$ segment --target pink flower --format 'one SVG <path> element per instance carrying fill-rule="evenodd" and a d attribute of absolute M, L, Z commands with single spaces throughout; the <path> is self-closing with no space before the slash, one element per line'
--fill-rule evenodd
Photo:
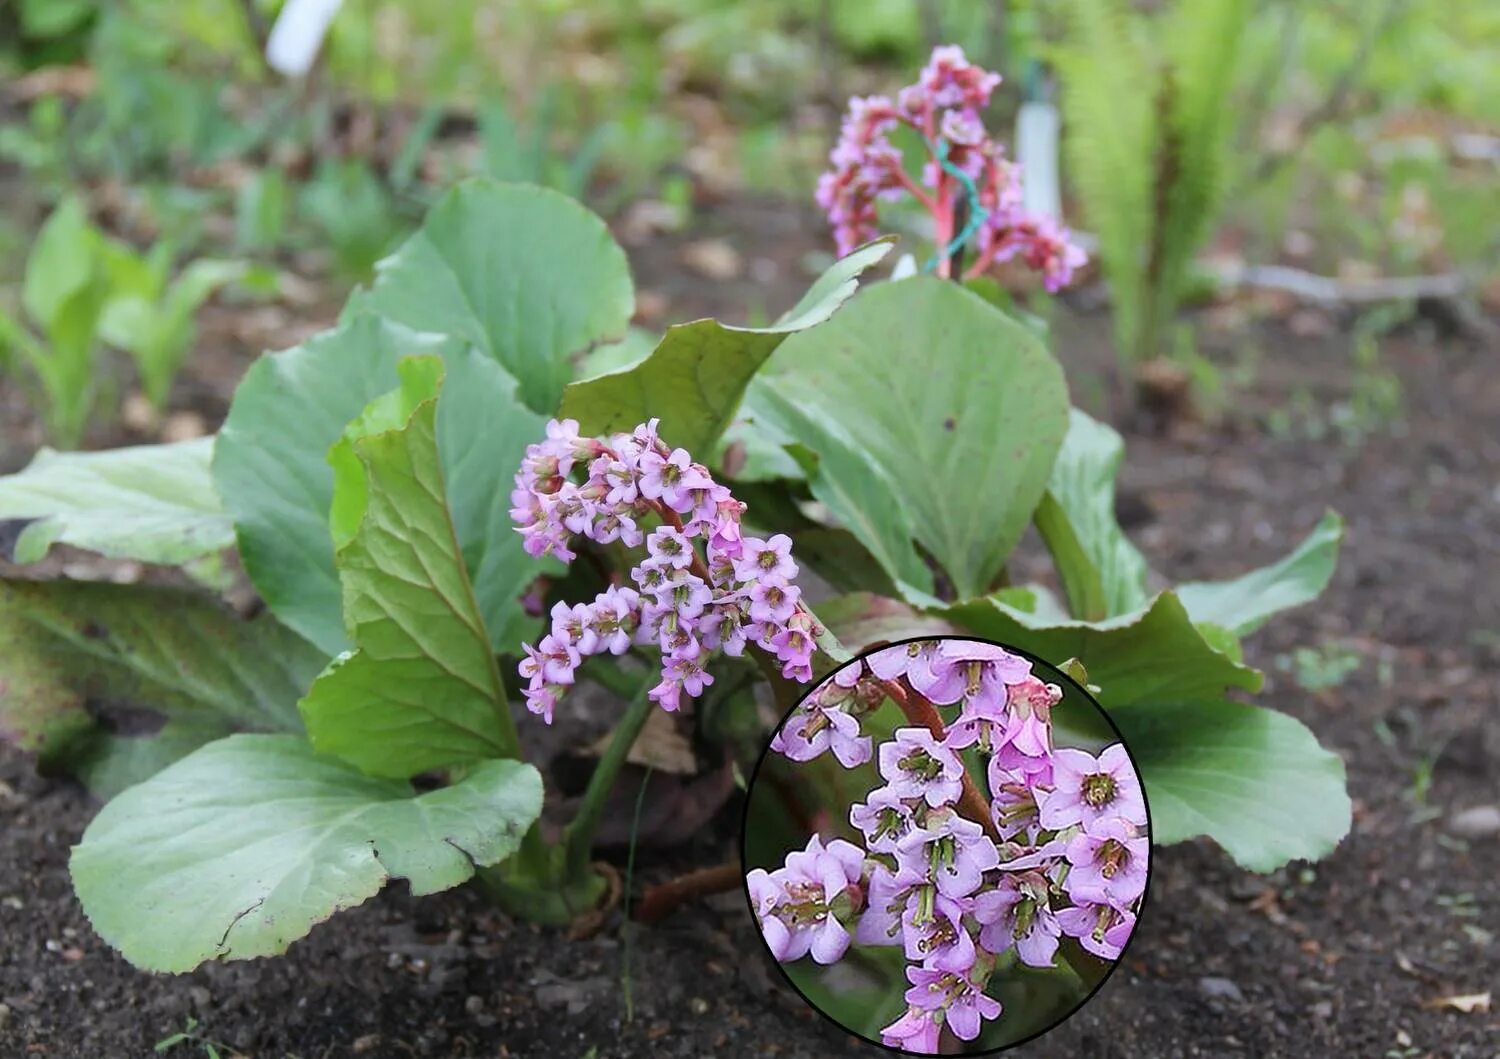
<path fill-rule="evenodd" d="M 967 896 L 980 886 L 984 872 L 1000 865 L 998 851 L 979 824 L 951 812 L 930 815 L 924 825 L 914 828 L 897 842 L 897 862 L 902 870 L 918 874 L 932 881 L 941 893 L 954 898 Z"/>
<path fill-rule="evenodd" d="M 1052 967 L 1062 930 L 1049 905 L 1049 888 L 1046 878 L 1038 872 L 1008 873 L 1002 875 L 997 887 L 975 895 L 973 899 L 974 916 L 983 926 L 978 941 L 989 952 L 999 954 L 1014 945 L 1017 956 L 1023 963 L 1037 967 Z"/>
<path fill-rule="evenodd" d="M 930 1011 L 909 1007 L 906 1012 L 895 1021 L 881 1030 L 881 1039 L 883 1044 L 917 1054 L 940 1055 L 940 1042 L 941 1026 Z"/>
<path fill-rule="evenodd" d="M 1134 913 L 1108 904 L 1083 902 L 1056 912 L 1056 918 L 1064 934 L 1078 939 L 1083 948 L 1102 959 L 1114 961 L 1119 958 L 1134 928 L 1136 917 Z"/>
<path fill-rule="evenodd" d="M 894 680 L 906 675 L 914 665 L 926 665 L 925 657 L 937 652 L 939 641 L 916 641 L 885 648 L 868 656 L 864 660 L 870 671 L 878 677 L 885 680 Z"/>
<path fill-rule="evenodd" d="M 1002 838 L 1009 839 L 1021 834 L 1034 838 L 1039 825 L 1038 799 L 1043 796 L 1024 772 L 1003 767 L 1000 756 L 996 755 L 990 759 L 988 766 L 988 784 L 991 794 L 991 808 L 997 830 Z"/>
<path fill-rule="evenodd" d="M 765 579 L 788 583 L 797 576 L 797 565 L 790 557 L 791 539 L 784 534 L 777 534 L 767 540 L 752 539 L 744 542 L 740 557 L 734 561 L 735 574 L 739 580 L 749 582 Z"/>
<path fill-rule="evenodd" d="M 1050 758 L 1052 750 L 1050 715 L 1051 709 L 1062 697 L 1061 689 L 1056 685 L 1047 684 L 1034 677 L 1029 677 L 1022 682 L 1008 688 L 1007 706 L 1012 718 L 1003 741 L 1013 747 L 1020 753 L 1031 758 Z"/>
<path fill-rule="evenodd" d="M 1124 746 L 1118 742 L 1104 749 L 1097 759 L 1084 751 L 1060 747 L 1053 754 L 1053 790 L 1045 794 L 1040 801 L 1040 823 L 1048 829 L 1059 830 L 1077 824 L 1090 825 L 1109 817 L 1118 817 L 1141 828 L 1147 824 L 1145 804 L 1139 781 Z"/>
<path fill-rule="evenodd" d="M 684 503 L 687 489 L 696 487 L 707 477 L 694 473 L 689 454 L 684 449 L 678 448 L 664 456 L 655 451 L 647 451 L 640 456 L 639 466 L 640 476 L 638 486 L 641 495 L 647 499 L 658 500 L 676 512 Z"/>
<path fill-rule="evenodd" d="M 869 760 L 873 752 L 871 737 L 861 735 L 859 720 L 838 707 L 824 707 L 814 703 L 809 708 L 799 709 L 780 728 L 770 742 L 770 748 L 795 761 L 809 761 L 830 749 L 844 768 L 853 768 Z"/>
<path fill-rule="evenodd" d="M 904 997 L 912 1007 L 927 1012 L 942 1012 L 949 1027 L 961 1040 L 974 1040 L 978 1035 L 983 1021 L 997 1018 L 1001 1011 L 1000 1003 L 987 995 L 965 975 L 917 966 L 908 966 L 906 973 L 911 985 Z"/>
<path fill-rule="evenodd" d="M 944 639 L 936 642 L 933 650 L 919 653 L 912 658 L 906 674 L 912 687 L 935 704 L 951 705 L 967 697 L 983 696 L 1003 707 L 1007 697 L 1007 687 L 1025 681 L 1031 672 L 1031 662 L 996 645 L 977 640 Z"/>
<path fill-rule="evenodd" d="M 905 909 L 903 937 L 906 959 L 931 968 L 965 974 L 974 964 L 976 952 L 973 938 L 962 920 L 970 905 L 968 898 L 953 898 L 927 888 L 922 888 L 910 895 Z"/>
<path fill-rule="evenodd" d="M 1068 894 L 1076 901 L 1126 905 L 1142 895 L 1147 883 L 1149 843 L 1134 826 L 1119 818 L 1107 818 L 1085 826 L 1085 831 L 1070 839 L 1065 856 L 1072 867 L 1066 881 Z"/>
<path fill-rule="evenodd" d="M 784 866 L 770 873 L 758 868 L 747 873 L 746 880 L 752 904 L 768 946 L 777 961 L 790 962 L 810 953 L 815 961 L 823 965 L 837 961 L 844 953 L 851 939 L 833 906 L 853 888 L 857 891 L 863 864 L 863 853 L 851 843 L 836 839 L 825 846 L 815 834 L 803 850 L 788 854 Z M 846 908 L 854 908 L 852 898 Z"/>
<path fill-rule="evenodd" d="M 962 791 L 963 764 L 953 752 L 939 743 L 926 728 L 907 727 L 895 730 L 892 739 L 879 748 L 879 771 L 901 798 L 922 798 L 933 808 L 958 801 Z"/>
<path fill-rule="evenodd" d="M 850 810 L 850 823 L 864 834 L 867 848 L 873 852 L 895 853 L 901 840 L 911 832 L 915 826 L 913 806 L 890 787 L 880 787 L 871 791 L 865 802 L 853 804 Z"/>
<path fill-rule="evenodd" d="M 765 624 L 781 625 L 788 621 L 796 609 L 798 600 L 791 587 L 784 583 L 772 580 L 757 581 L 748 591 L 748 597 L 750 601 L 750 615 L 753 620 Z"/>

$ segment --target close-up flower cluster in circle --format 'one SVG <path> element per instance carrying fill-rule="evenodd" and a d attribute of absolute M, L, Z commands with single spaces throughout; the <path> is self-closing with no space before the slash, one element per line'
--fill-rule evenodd
<path fill-rule="evenodd" d="M 962 1041 L 975 1041 L 985 1023 L 1003 1017 L 991 981 L 1017 967 L 1051 968 L 1064 958 L 1064 938 L 1098 961 L 1116 961 L 1132 931 L 1146 887 L 1149 856 L 1146 807 L 1137 775 L 1122 743 L 1109 743 L 1095 752 L 1054 744 L 1052 713 L 1064 690 L 1036 675 L 1031 659 L 982 640 L 934 639 L 888 647 L 842 667 L 804 699 L 775 734 L 770 750 L 800 764 L 829 754 L 846 770 L 873 763 L 880 780 L 848 809 L 849 832 L 861 839 L 812 837 L 777 869 L 753 868 L 745 877 L 752 906 L 770 953 L 783 964 L 807 957 L 824 966 L 843 959 L 852 945 L 900 946 L 905 958 L 905 1008 L 880 1030 L 882 1042 L 918 1054 L 938 1054 L 945 1029 Z M 893 729 L 869 723 L 870 715 L 890 701 L 908 722 Z"/>
<path fill-rule="evenodd" d="M 658 436 L 656 418 L 604 440 L 580 435 L 576 420 L 550 421 L 543 441 L 529 447 L 515 478 L 511 514 L 530 554 L 570 561 L 577 557 L 569 546 L 574 537 L 646 549 L 646 557 L 629 572 L 635 587 L 611 584 L 590 603 L 557 603 L 552 609 L 550 630 L 535 647 L 527 643 L 520 667 L 527 707 L 550 723 L 558 698 L 572 685 L 583 657 L 605 653 L 620 656 L 634 645 L 655 645 L 662 653 L 661 679 L 649 696 L 668 712 L 679 708 L 683 695 L 698 696 L 714 679 L 705 666 L 715 650 L 736 657 L 753 644 L 781 663 L 782 677 L 803 682 L 812 680 L 811 660 L 821 628 L 801 602 L 789 537 L 779 534 L 767 540 L 742 536 L 740 523 L 745 507 L 684 449 L 667 446 Z"/>

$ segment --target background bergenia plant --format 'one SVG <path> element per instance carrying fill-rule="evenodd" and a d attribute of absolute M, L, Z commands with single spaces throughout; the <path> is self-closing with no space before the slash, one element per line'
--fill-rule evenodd
<path fill-rule="evenodd" d="M 711 717 L 755 718 L 754 684 L 764 682 L 788 709 L 806 677 L 870 640 L 960 628 L 1049 658 L 1079 657 L 1135 750 L 1163 842 L 1207 833 L 1254 869 L 1326 853 L 1349 826 L 1341 765 L 1293 718 L 1227 696 L 1260 686 L 1237 642 L 1277 610 L 1311 600 L 1329 579 L 1341 526 L 1332 514 L 1281 563 L 1236 579 L 1148 592 L 1145 562 L 1113 520 L 1113 476 L 1122 454 L 1115 432 L 1070 407 L 1061 368 L 1040 339 L 1006 312 L 959 285 L 928 276 L 855 286 L 891 250 L 886 239 L 852 250 L 771 326 L 745 329 L 703 319 L 669 327 L 644 358 L 616 347 L 635 311 L 627 260 L 602 221 L 562 194 L 481 180 L 457 186 L 348 302 L 336 327 L 256 362 L 240 384 L 221 432 L 202 441 L 66 456 L 48 452 L 0 484 L 0 518 L 11 522 L 16 562 L 34 562 L 56 544 L 189 571 L 179 587 L 8 579 L 0 589 L 0 734 L 113 799 L 89 828 L 73 857 L 75 885 L 98 931 L 140 966 L 179 971 L 206 959 L 278 953 L 313 925 L 401 876 L 423 893 L 475 878 L 516 914 L 561 923 L 592 908 L 607 888 L 591 853 L 602 805 L 666 668 L 685 722 L 712 743 Z M 520 748 L 523 643 L 549 654 L 535 602 L 573 606 L 613 589 L 606 607 L 656 634 L 656 649 L 616 638 L 577 672 L 629 706 L 571 818 L 564 818 Z M 583 501 L 623 505 L 645 540 L 678 517 L 703 569 L 677 581 L 667 532 L 651 550 L 608 539 L 609 512 L 568 512 L 580 562 L 530 554 L 508 511 L 516 473 L 553 421 L 576 420 L 579 438 L 614 439 L 656 420 L 658 473 L 631 481 L 646 501 L 592 496 L 593 462 L 567 470 Z M 666 469 L 733 491 L 745 537 L 766 541 L 767 570 L 713 567 L 734 518 L 652 495 Z M 1052 554 L 1062 595 L 1010 581 L 1010 557 L 1031 522 Z M 792 606 L 788 554 L 838 595 Z M 263 605 L 231 612 L 216 595 L 239 567 Z M 708 651 L 734 613 L 748 620 L 744 655 Z M 543 707 L 574 657 L 563 647 L 529 700 Z"/>
<path fill-rule="evenodd" d="M 1059 1015 L 1081 1000 L 1123 950 L 1145 893 L 1149 860 L 1146 804 L 1129 755 L 1118 741 L 1103 747 L 1097 755 L 1054 739 L 1053 710 L 1063 699 L 1063 688 L 1038 677 L 1030 660 L 992 644 L 957 638 L 920 640 L 875 651 L 837 670 L 804 699 L 774 736 L 771 750 L 802 764 L 830 754 L 846 769 L 875 764 L 823 789 L 846 793 L 828 812 L 837 838 L 815 834 L 771 871 L 755 866 L 745 876 L 751 903 L 771 954 L 785 964 L 807 957 L 824 966 L 845 958 L 851 946 L 900 946 L 905 990 L 891 1009 L 859 1013 L 886 1043 L 916 1053 L 939 1054 L 945 1028 L 961 1041 L 976 1041 L 985 1023 L 1002 1017 L 1001 985 L 1019 969 L 1067 966 L 1073 988 Z M 746 832 L 766 831 L 787 811 L 777 798 L 790 779 L 778 772 L 778 781 L 752 787 Z M 1031 1011 L 1020 1026 L 1045 1028 L 1048 1011 Z M 894 727 L 880 710 L 899 713 L 906 726 Z M 829 1014 L 856 1010 L 853 1002 Z"/>
<path fill-rule="evenodd" d="M 883 96 L 853 97 L 830 161 L 833 167 L 819 178 L 816 195 L 832 226 L 840 255 L 845 254 L 879 234 L 878 202 L 912 198 L 930 217 L 935 247 L 928 269 L 945 278 L 975 279 L 999 263 L 1017 259 L 1040 274 L 1048 292 L 1065 287 L 1087 256 L 1054 217 L 1026 210 L 1022 204 L 1020 166 L 1005 157 L 1003 147 L 987 131 L 980 117 L 1002 77 L 969 63 L 959 47 L 937 47 L 915 83 L 902 89 L 894 100 Z M 918 175 L 909 174 L 907 159 L 890 135 L 901 126 L 911 130 L 923 153 Z M 964 266 L 961 253 L 971 241 L 974 249 L 972 260 Z"/>

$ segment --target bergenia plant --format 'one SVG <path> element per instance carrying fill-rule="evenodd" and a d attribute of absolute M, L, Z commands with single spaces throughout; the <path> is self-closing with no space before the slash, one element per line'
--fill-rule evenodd
<path fill-rule="evenodd" d="M 636 302 L 626 258 L 601 219 L 554 191 L 477 180 L 455 188 L 349 301 L 336 327 L 251 365 L 214 439 L 69 456 L 48 452 L 0 483 L 0 513 L 23 565 L 61 544 L 120 560 L 186 569 L 180 585 L 6 579 L 0 586 L 0 735 L 113 797 L 74 851 L 74 884 L 99 933 L 142 967 L 179 971 L 206 959 L 278 953 L 317 923 L 401 876 L 422 893 L 474 879 L 515 914 L 557 924 L 593 911 L 609 889 L 593 847 L 604 802 L 646 716 L 661 702 L 705 745 L 755 724 L 757 684 L 790 709 L 808 681 L 869 641 L 958 628 L 1046 657 L 1079 657 L 1137 755 L 1161 842 L 1208 834 L 1256 869 L 1326 853 L 1349 825 L 1341 767 L 1295 719 L 1227 696 L 1259 685 L 1237 642 L 1277 610 L 1312 599 L 1330 576 L 1340 527 L 1331 515 L 1283 562 L 1237 579 L 1148 592 L 1145 564 L 1112 517 L 1119 436 L 1070 406 L 1061 367 L 1039 338 L 1004 311 L 958 284 L 927 276 L 857 285 L 892 249 L 887 238 L 853 249 L 766 328 L 698 320 L 669 327 L 644 358 L 620 351 Z M 588 680 L 620 704 L 620 721 L 581 797 L 563 807 L 521 749 L 528 704 L 545 714 L 571 681 Z M 1052 554 L 1065 599 L 1011 581 L 1010 556 L 1033 521 Z M 811 602 L 795 589 L 792 558 L 841 594 Z M 253 592 L 254 606 L 230 611 L 216 594 L 242 572 Z"/>
<path fill-rule="evenodd" d="M 1002 77 L 970 63 L 957 45 L 936 48 L 916 82 L 901 89 L 896 96 L 852 97 L 837 143 L 830 156 L 831 169 L 820 176 L 815 197 L 828 216 L 840 254 L 846 254 L 879 234 L 878 202 L 912 199 L 929 215 L 936 249 L 928 266 L 943 278 L 975 279 L 996 265 L 1016 258 L 1041 275 L 1047 291 L 1061 290 L 1087 258 L 1057 218 L 1023 208 L 1020 165 L 1006 158 L 1003 148 L 985 128 L 981 114 Z M 915 177 L 903 152 L 891 138 L 901 128 L 909 129 L 923 156 Z M 964 266 L 961 252 L 972 243 L 973 258 Z"/>
<path fill-rule="evenodd" d="M 829 754 L 853 775 L 824 789 L 842 794 L 836 805 L 820 805 L 836 836 L 813 835 L 773 870 L 754 866 L 746 875 L 747 892 L 767 946 L 777 961 L 829 965 L 866 946 L 894 946 L 903 952 L 904 999 L 889 1010 L 859 1013 L 886 1043 L 913 1053 L 940 1054 L 944 1030 L 965 1043 L 978 1040 L 984 1023 L 1002 1017 L 1001 985 L 1023 969 L 1066 966 L 1073 984 L 1069 1007 L 1082 1002 L 1127 943 L 1145 893 L 1150 854 L 1145 798 L 1124 744 L 1112 742 L 1095 752 L 1063 744 L 1070 736 L 1054 731 L 1053 714 L 1065 691 L 1037 674 L 1031 660 L 988 642 L 949 638 L 916 640 L 875 651 L 843 666 L 805 697 L 774 736 L 771 750 L 801 765 Z M 793 780 L 778 770 L 777 780 L 764 786 L 757 772 L 746 817 L 747 836 L 770 829 L 786 810 L 777 797 Z M 1097 712 L 1085 699 L 1070 708 Z"/>

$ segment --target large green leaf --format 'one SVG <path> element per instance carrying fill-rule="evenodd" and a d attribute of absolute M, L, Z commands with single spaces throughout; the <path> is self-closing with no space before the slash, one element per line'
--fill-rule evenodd
<path fill-rule="evenodd" d="M 242 729 L 301 730 L 295 703 L 322 666 L 326 656 L 267 615 L 246 622 L 200 594 L 174 589 L 97 583 L 0 581 L 0 737 L 38 754 L 46 765 L 72 770 L 94 786 L 94 771 L 108 766 L 118 778 L 122 763 L 135 762 L 134 777 L 197 744 Z M 93 703 L 119 707 L 135 725 L 97 724 Z M 156 733 L 148 720 L 165 717 L 168 727 Z"/>
<path fill-rule="evenodd" d="M 332 529 L 347 621 L 355 651 L 334 661 L 299 704 L 314 748 L 342 756 L 370 774 L 402 778 L 450 764 L 515 755 L 517 746 L 495 660 L 470 584 L 447 508 L 435 426 L 443 373 L 438 358 L 412 358 L 400 363 L 401 388 L 372 402 L 329 453 L 335 474 Z"/>
<path fill-rule="evenodd" d="M 185 972 L 210 959 L 245 959 L 280 954 L 320 922 L 375 895 L 390 878 L 405 878 L 414 894 L 423 895 L 458 886 L 472 877 L 477 866 L 492 866 L 511 854 L 540 811 L 543 785 L 534 767 L 515 761 L 488 761 L 471 770 L 457 785 L 416 795 L 408 783 L 367 777 L 337 759 L 317 755 L 301 737 L 281 735 L 236 735 L 208 745 L 109 802 L 89 826 L 69 862 L 76 891 L 96 931 L 135 965 L 157 972 Z"/>
<path fill-rule="evenodd" d="M 634 292 L 625 255 L 600 219 L 572 199 L 541 187 L 476 179 L 459 184 L 432 209 L 420 230 L 378 266 L 374 287 L 358 299 L 359 306 L 415 329 L 460 337 L 492 356 L 519 380 L 522 401 L 535 412 L 551 413 L 573 373 L 572 357 L 601 342 L 621 338 L 634 311 Z"/>
<path fill-rule="evenodd" d="M 1141 703 L 1111 710 L 1139 769 L 1149 802 L 1153 839 L 1166 844 L 1204 834 L 1213 838 L 1243 867 L 1268 872 L 1294 858 L 1316 859 L 1328 854 L 1348 831 L 1352 817 L 1342 760 L 1321 747 L 1305 726 L 1285 713 L 1218 699 L 1181 704 Z"/>
<path fill-rule="evenodd" d="M 1098 622 L 1067 621 L 1059 623 L 989 598 L 948 607 L 941 615 L 980 635 L 1023 649 L 1057 663 L 1076 657 L 1085 665 L 1090 683 L 1100 686 L 1100 702 L 1110 708 L 1134 704 L 1178 703 L 1220 698 L 1230 686 L 1252 691 L 1260 688 L 1261 675 L 1220 650 L 1193 622 L 1174 592 L 1162 592 L 1144 609 Z"/>
<path fill-rule="evenodd" d="M 810 491 L 867 550 L 902 591 L 929 594 L 934 590 L 931 574 L 914 547 L 911 519 L 891 478 L 846 435 L 838 421 L 824 417 L 814 408 L 778 388 L 767 388 L 761 394 L 757 404 L 761 415 L 785 434 L 803 440 L 787 448 L 803 469 Z"/>
<path fill-rule="evenodd" d="M 1034 335 L 976 295 L 931 277 L 917 277 L 867 288 L 822 327 L 790 336 L 771 359 L 767 384 L 841 431 L 888 479 L 911 524 L 915 539 L 945 568 L 960 599 L 982 596 L 999 573 L 1042 497 L 1050 470 L 1067 429 L 1068 399 L 1061 368 Z M 797 438 L 816 452 L 814 439 Z"/>
<path fill-rule="evenodd" d="M 212 473 L 226 507 L 234 517 L 245 569 L 268 604 L 282 620 L 332 655 L 348 647 L 328 522 L 334 479 L 326 458 L 329 448 L 368 403 L 391 388 L 402 356 L 439 352 L 447 364 L 450 396 L 440 409 L 437 426 L 449 503 L 485 620 L 497 648 L 512 649 L 526 625 L 517 598 L 537 567 L 528 561 L 506 514 L 511 479 L 527 445 L 542 435 L 546 420 L 518 402 L 515 382 L 496 362 L 456 341 L 414 331 L 369 315 L 356 315 L 339 327 L 289 350 L 259 358 L 241 382 L 216 447 Z"/>
<path fill-rule="evenodd" d="M 0 519 L 28 521 L 14 542 L 13 558 L 22 564 L 40 560 L 57 541 L 113 558 L 174 565 L 213 555 L 234 545 L 233 525 L 219 502 L 209 471 L 214 439 L 204 438 L 172 444 L 130 447 L 91 453 L 60 453 L 43 448 L 23 471 L 0 479 Z"/>
<path fill-rule="evenodd" d="M 1254 632 L 1271 614 L 1310 602 L 1322 592 L 1332 577 L 1343 532 L 1343 520 L 1334 512 L 1327 511 L 1309 535 L 1289 554 L 1277 562 L 1228 581 L 1184 583 L 1176 588 L 1179 597 L 1194 621 L 1213 623 L 1241 636 Z"/>
<path fill-rule="evenodd" d="M 1047 492 L 1035 515 L 1036 525 L 1053 558 L 1074 618 L 1096 620 L 1136 610 L 1146 602 L 1146 561 L 1125 535 L 1115 517 L 1115 479 L 1125 450 L 1118 432 L 1073 408 L 1067 434 L 1051 472 Z"/>
<path fill-rule="evenodd" d="M 1349 810 L 1341 761 L 1321 748 L 1300 722 L 1276 712 L 1224 700 L 1229 688 L 1259 689 L 1260 673 L 1241 664 L 1235 635 L 1216 624 L 1194 621 L 1174 592 L 1163 592 L 1142 610 L 1097 622 L 1055 622 L 990 599 L 948 608 L 945 615 L 971 631 L 1021 648 L 1056 662 L 1078 657 L 1121 730 L 1140 769 L 1152 813 L 1153 839 L 1166 844 L 1201 834 L 1215 838 L 1242 866 L 1267 871 L 1292 858 L 1324 856 L 1349 828 Z"/>
<path fill-rule="evenodd" d="M 894 240 L 884 239 L 854 251 L 836 263 L 814 283 L 800 303 L 769 328 L 730 327 L 709 318 L 670 327 L 650 356 L 637 364 L 567 386 L 559 416 L 577 419 L 585 434 L 606 434 L 630 429 L 652 417 L 660 418 L 660 435 L 672 445 L 681 446 L 703 459 L 730 423 L 752 378 L 787 336 L 823 323 L 856 291 L 859 275 L 889 254 Z"/>

